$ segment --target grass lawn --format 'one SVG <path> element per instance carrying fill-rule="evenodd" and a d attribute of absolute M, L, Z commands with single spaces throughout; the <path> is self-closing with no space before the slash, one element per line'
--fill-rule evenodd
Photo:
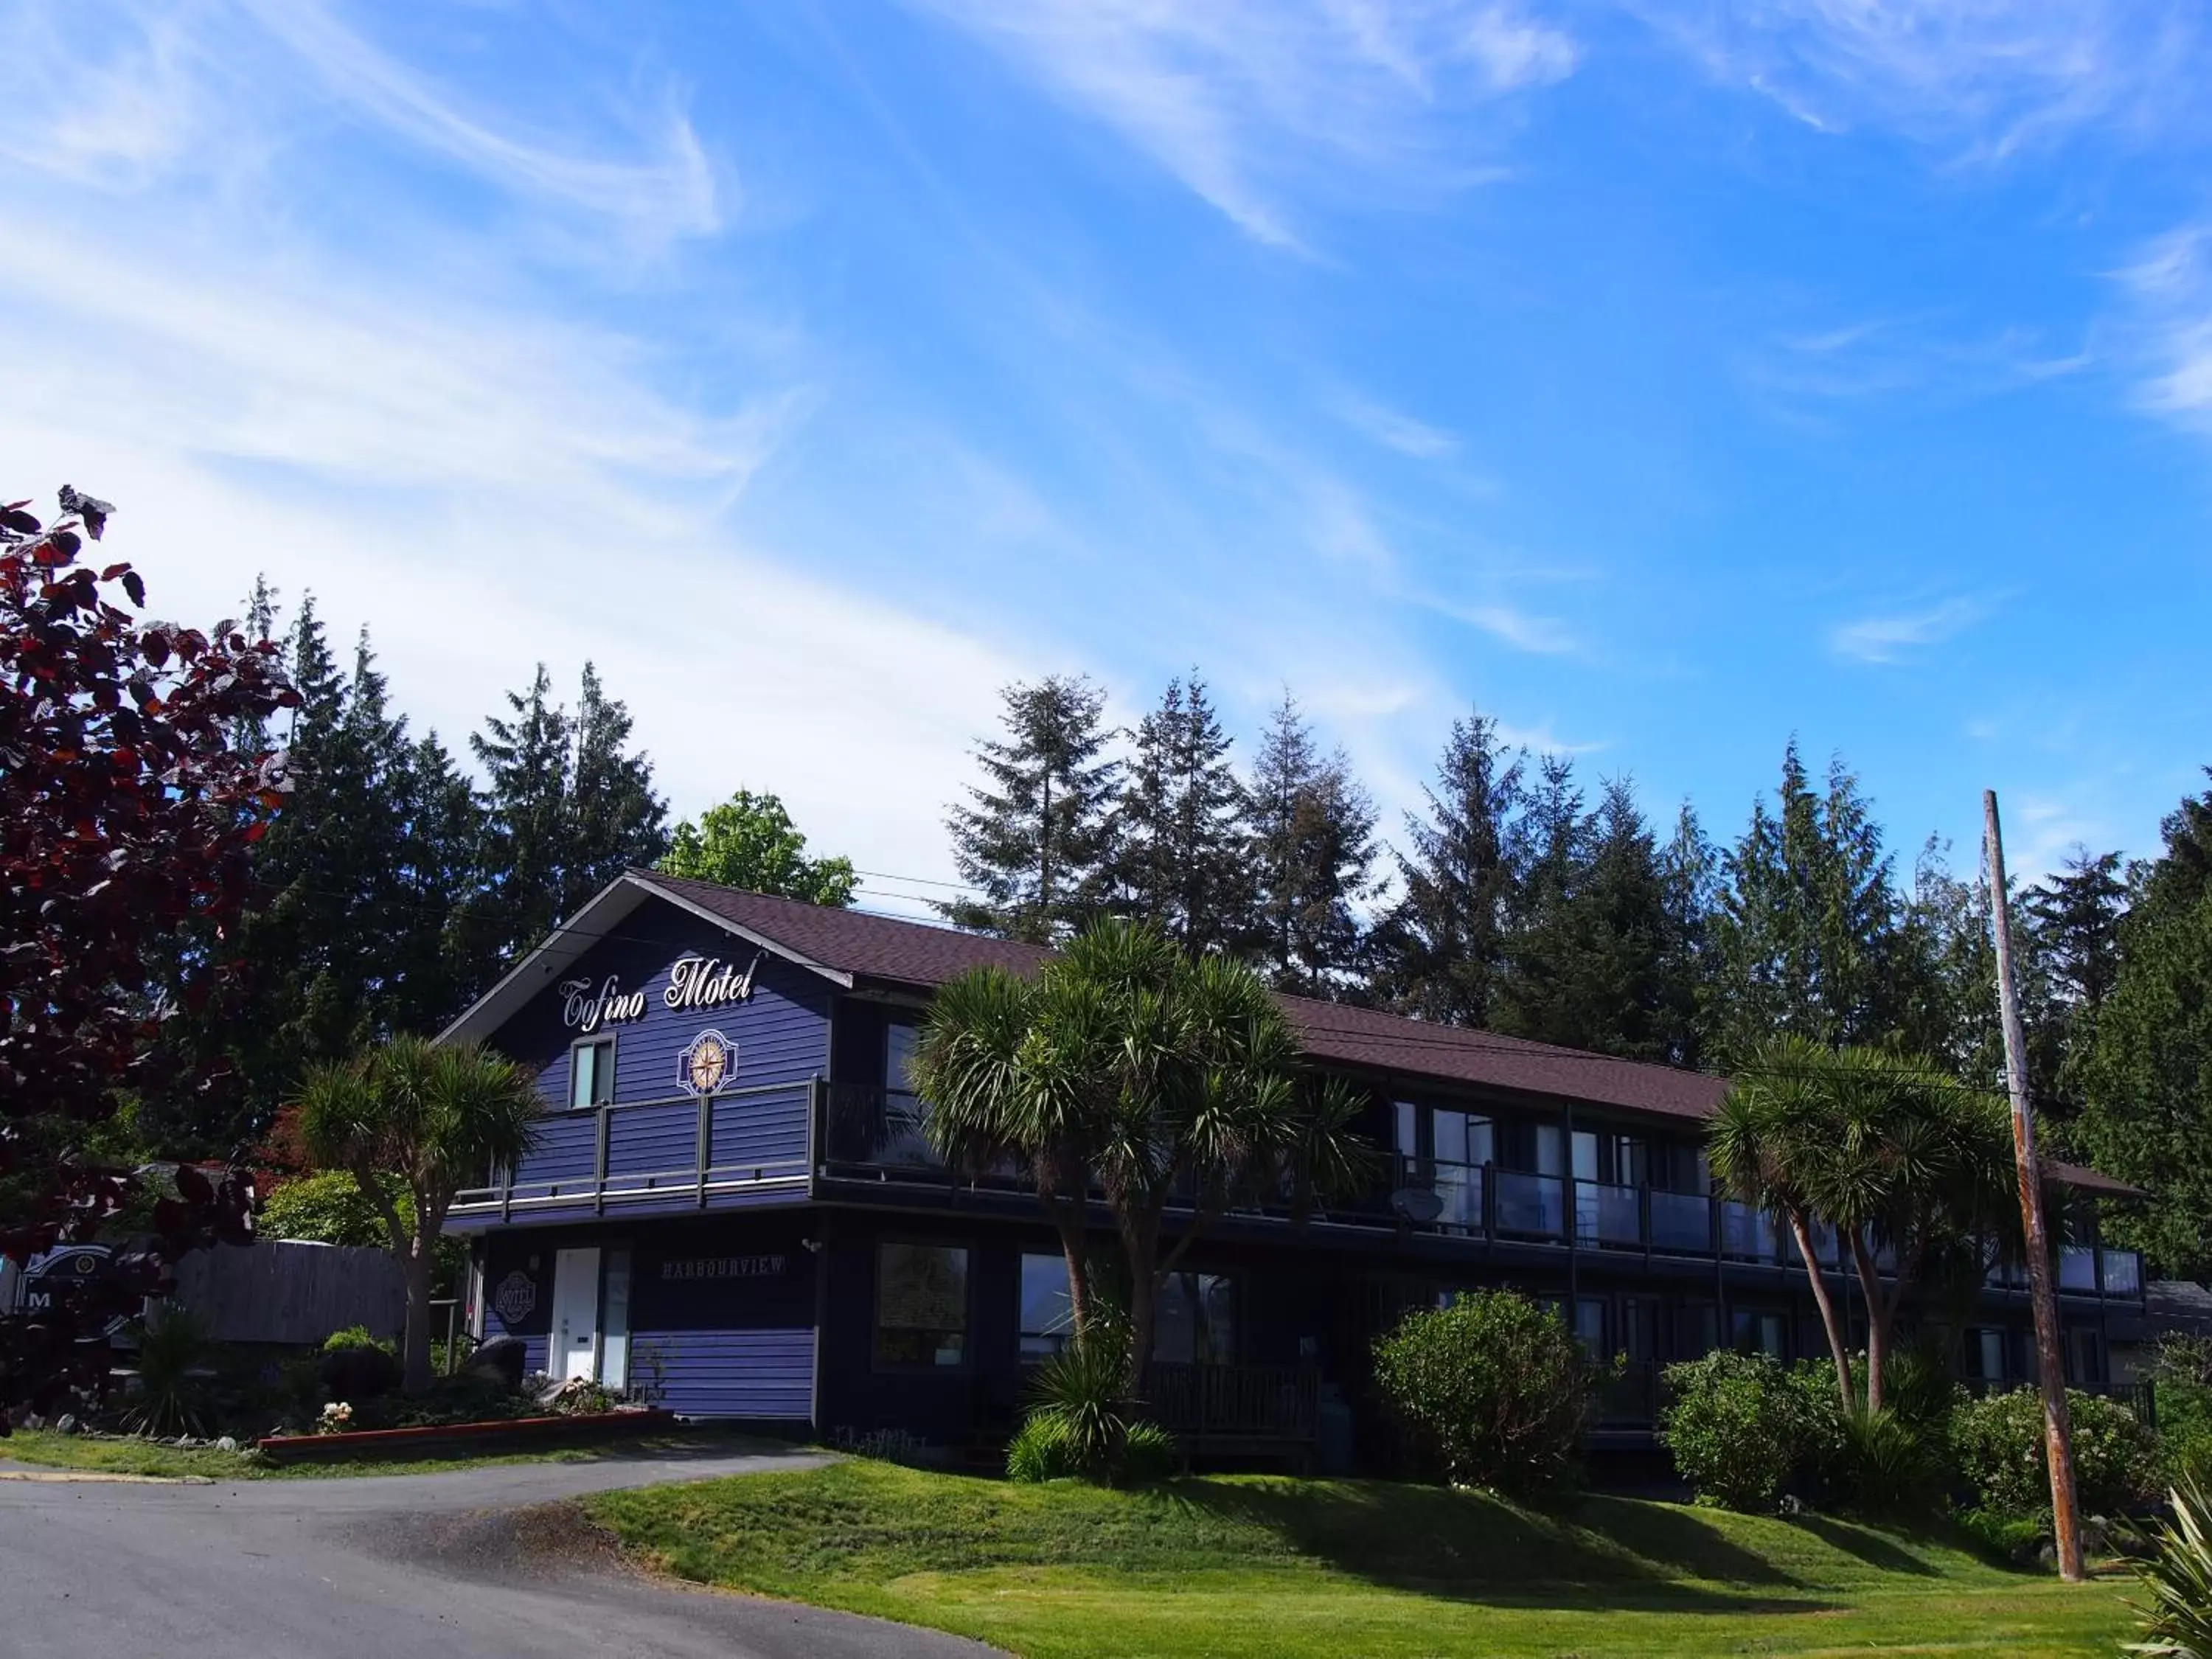
<path fill-rule="evenodd" d="M 202 1448 L 182 1449 L 125 1437 L 82 1435 L 66 1437 L 46 1431 L 20 1430 L 0 1442 L 0 1460 L 46 1467 L 174 1478 L 199 1477 L 218 1480 L 311 1479 L 419 1474 L 509 1464 L 592 1462 L 655 1452 L 739 1452 L 769 1449 L 758 1440 L 708 1431 L 633 1437 L 599 1446 L 570 1446 L 488 1455 L 461 1455 L 407 1461 L 388 1458 L 362 1458 L 328 1463 L 274 1464 L 262 1458 Z"/>
<path fill-rule="evenodd" d="M 1540 1656 L 1892 1653 L 2113 1656 L 2131 1629 L 2123 1577 L 2073 1589 L 1989 1565 L 1956 1541 L 1814 1517 L 1785 1522 L 1625 1498 L 1589 1498 L 1555 1516 L 1475 1495 L 1387 1483 L 1223 1477 L 1180 1480 L 1151 1492 L 1118 1494 L 1066 1484 L 1030 1488 L 855 1460 L 813 1471 L 604 1494 L 585 1500 L 587 1511 L 654 1565 L 685 1578 L 965 1633 L 1033 1659 L 1099 1656 Z"/>

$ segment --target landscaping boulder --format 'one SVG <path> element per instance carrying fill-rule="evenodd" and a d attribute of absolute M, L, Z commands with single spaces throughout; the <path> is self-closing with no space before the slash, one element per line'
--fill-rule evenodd
<path fill-rule="evenodd" d="M 521 1337 L 504 1336 L 484 1342 L 474 1351 L 464 1374 L 496 1382 L 509 1393 L 521 1393 L 526 1364 L 526 1346 Z"/>
<path fill-rule="evenodd" d="M 64 1436 L 73 1436 L 78 1433 L 81 1426 L 75 1414 L 64 1413 L 54 1423 L 54 1431 Z"/>

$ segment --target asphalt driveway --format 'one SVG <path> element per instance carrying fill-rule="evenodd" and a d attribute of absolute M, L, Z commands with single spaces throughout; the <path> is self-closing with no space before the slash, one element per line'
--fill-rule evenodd
<path fill-rule="evenodd" d="M 192 1486 L 0 1480 L 0 1655 L 9 1659 L 105 1659 L 118 1654 L 200 1653 L 247 1659 L 513 1659 L 524 1656 L 665 1656 L 674 1659 L 884 1659 L 884 1656 L 981 1656 L 989 1650 L 937 1633 L 787 1604 L 663 1586 L 636 1577 L 548 1504 L 599 1490 L 812 1466 L 824 1460 L 800 1455 L 681 1455 L 618 1457 L 587 1464 L 511 1465 L 432 1474 Z"/>

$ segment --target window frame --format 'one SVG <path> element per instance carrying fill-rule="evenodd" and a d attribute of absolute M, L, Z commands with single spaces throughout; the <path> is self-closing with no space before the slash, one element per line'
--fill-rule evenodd
<path fill-rule="evenodd" d="M 562 1109 L 568 1112 L 587 1112 L 614 1104 L 618 1059 L 618 1035 L 600 1031 L 576 1038 L 569 1044 L 567 1088 Z M 586 1050 L 605 1049 L 604 1083 L 605 1098 L 595 1098 L 580 1104 L 575 1100 L 578 1053 Z M 603 1071 L 595 1063 L 592 1093 L 599 1094 Z"/>
<path fill-rule="evenodd" d="M 971 1375 L 975 1370 L 975 1260 L 979 1251 L 972 1241 L 948 1242 L 908 1236 L 878 1236 L 872 1252 L 870 1337 L 871 1372 L 906 1376 Z M 883 1322 L 884 1252 L 893 1248 L 959 1252 L 963 1256 L 960 1360 L 956 1364 L 913 1364 L 885 1359 L 880 1344 L 885 1328 Z M 921 1330 L 931 1328 L 900 1327 L 900 1330 Z"/>

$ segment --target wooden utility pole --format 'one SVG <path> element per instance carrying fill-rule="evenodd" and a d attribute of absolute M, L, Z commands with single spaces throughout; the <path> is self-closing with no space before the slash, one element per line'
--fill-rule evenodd
<path fill-rule="evenodd" d="M 1995 791 L 1984 791 L 1985 841 L 2019 1196 L 2023 1216 L 2059 1574 L 2067 1582 L 2081 1582 L 2085 1577 L 2078 1522 L 2063 1350 L 2029 1094 L 2024 1033 L 2017 995 L 1997 801 Z"/>

